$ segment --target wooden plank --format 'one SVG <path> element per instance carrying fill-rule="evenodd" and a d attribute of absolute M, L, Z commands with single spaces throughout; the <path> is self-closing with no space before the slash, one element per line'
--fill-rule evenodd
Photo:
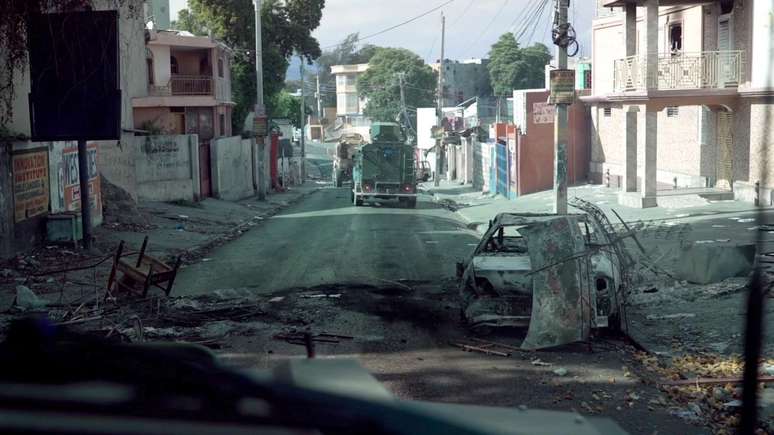
<path fill-rule="evenodd" d="M 659 383 L 660 385 L 671 386 L 709 385 L 735 384 L 739 384 L 743 382 L 743 378 L 729 377 L 724 378 L 701 378 L 667 381 L 663 381 Z M 774 376 L 758 376 L 758 383 L 774 383 Z"/>

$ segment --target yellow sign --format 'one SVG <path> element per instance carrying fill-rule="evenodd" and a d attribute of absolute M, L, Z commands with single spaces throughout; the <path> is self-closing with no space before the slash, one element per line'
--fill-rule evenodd
<path fill-rule="evenodd" d="M 27 152 L 13 155 L 12 159 L 13 177 L 14 214 L 15 222 L 20 222 L 35 216 L 48 213 L 49 191 L 48 162 L 48 151 L 37 151 L 35 152 Z"/>

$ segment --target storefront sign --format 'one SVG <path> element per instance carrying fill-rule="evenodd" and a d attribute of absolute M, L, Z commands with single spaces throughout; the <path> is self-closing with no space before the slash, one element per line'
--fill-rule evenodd
<path fill-rule="evenodd" d="M 575 99 L 575 71 L 567 69 L 555 69 L 550 71 L 550 103 L 555 104 L 572 104 Z"/>
<path fill-rule="evenodd" d="M 534 124 L 550 124 L 554 122 L 555 106 L 551 104 L 544 102 L 537 102 L 533 104 L 533 112 L 532 110 Z"/>
<path fill-rule="evenodd" d="M 78 150 L 76 146 L 69 148 L 65 148 L 63 152 L 63 160 L 64 178 L 63 183 L 64 189 L 64 207 L 66 211 L 80 211 L 81 204 L 79 175 L 78 154 Z M 92 220 L 96 220 L 101 214 L 101 199 L 99 174 L 97 168 L 97 145 L 93 143 L 87 144 L 87 157 L 89 181 L 89 195 L 92 214 Z"/>
<path fill-rule="evenodd" d="M 259 137 L 263 137 L 267 136 L 268 130 L 268 126 L 267 117 L 257 116 L 254 119 L 254 129 L 255 135 Z"/>
<path fill-rule="evenodd" d="M 47 150 L 28 152 L 13 155 L 12 162 L 14 184 L 14 214 L 15 222 L 20 222 L 35 216 L 47 213 L 48 209 L 49 195 L 48 160 Z"/>

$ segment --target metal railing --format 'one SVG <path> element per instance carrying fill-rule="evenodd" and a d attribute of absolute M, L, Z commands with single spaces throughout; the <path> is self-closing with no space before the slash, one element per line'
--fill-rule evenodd
<path fill-rule="evenodd" d="M 614 60 L 614 91 L 623 92 L 644 90 L 648 88 L 663 90 L 722 88 L 738 87 L 743 81 L 744 61 L 744 50 L 728 50 L 726 51 L 708 51 L 696 53 L 686 53 L 662 54 L 658 55 L 655 77 L 646 77 L 646 58 L 641 56 L 632 56 Z"/>
<path fill-rule="evenodd" d="M 162 86 L 153 85 L 149 86 L 149 94 L 153 96 L 182 96 L 213 95 L 213 79 L 209 76 L 187 75 L 173 75 L 167 84 Z"/>

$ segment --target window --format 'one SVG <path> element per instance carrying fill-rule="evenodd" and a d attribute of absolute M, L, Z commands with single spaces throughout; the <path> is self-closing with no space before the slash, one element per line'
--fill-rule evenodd
<path fill-rule="evenodd" d="M 154 81 L 153 60 L 152 58 L 147 58 L 146 61 L 147 66 L 148 84 L 150 85 L 154 85 L 155 79 Z"/>
<path fill-rule="evenodd" d="M 170 107 L 170 112 L 173 113 L 185 113 L 185 107 Z"/>
<path fill-rule="evenodd" d="M 217 65 L 218 71 L 218 76 L 222 78 L 224 77 L 224 62 L 223 58 L 218 58 L 218 67 Z"/>
<path fill-rule="evenodd" d="M 171 56 L 170 59 L 170 68 L 171 74 L 179 74 L 179 71 L 178 62 L 175 56 Z"/>
<path fill-rule="evenodd" d="M 667 109 L 667 117 L 677 117 L 679 114 L 679 108 L 676 106 L 669 106 L 665 109 Z"/>
<path fill-rule="evenodd" d="M 603 110 L 604 117 L 611 117 L 611 113 L 612 111 L 611 107 L 604 107 Z"/>
<path fill-rule="evenodd" d="M 226 135 L 225 130 L 225 114 L 221 113 L 220 115 L 219 113 L 219 134 L 220 136 L 224 136 Z"/>
<path fill-rule="evenodd" d="M 678 54 L 682 49 L 682 24 L 678 22 L 670 25 L 669 28 L 669 34 L 670 52 L 673 54 Z"/>

